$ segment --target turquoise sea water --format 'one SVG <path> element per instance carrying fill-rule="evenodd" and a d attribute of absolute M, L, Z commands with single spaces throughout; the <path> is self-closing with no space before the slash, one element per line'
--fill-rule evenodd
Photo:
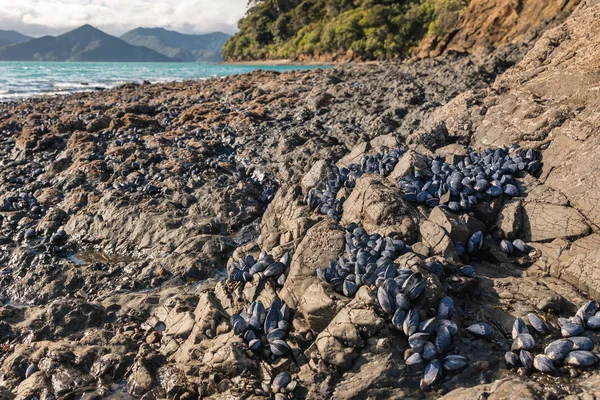
<path fill-rule="evenodd" d="M 73 63 L 51 62 L 0 62 L 0 101 L 14 100 L 34 96 L 49 95 L 81 91 L 89 91 L 98 88 L 109 88 L 121 84 L 134 82 L 141 83 L 146 80 L 152 83 L 198 79 L 205 79 L 211 77 L 219 77 L 250 72 L 259 69 L 267 70 L 284 71 L 296 69 L 314 69 L 318 66 L 255 66 L 216 64 L 178 63 Z"/>

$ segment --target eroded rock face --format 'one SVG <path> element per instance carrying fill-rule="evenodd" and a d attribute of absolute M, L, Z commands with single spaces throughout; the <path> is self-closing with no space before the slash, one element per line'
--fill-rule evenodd
<path fill-rule="evenodd" d="M 515 320 L 536 311 L 553 326 L 591 298 L 600 298 L 597 194 L 597 82 L 599 5 L 584 3 L 563 26 L 547 32 L 523 61 L 487 88 L 498 72 L 514 61 L 529 45 L 475 57 L 456 54 L 405 64 L 389 64 L 281 74 L 266 72 L 203 82 L 123 87 L 102 93 L 72 95 L 50 103 L 38 100 L 0 105 L 0 365 L 0 395 L 6 398 L 120 396 L 151 398 L 414 398 L 437 397 L 538 398 L 549 391 L 558 397 L 596 394 L 599 373 L 593 368 L 571 378 L 564 369 L 540 385 L 537 379 L 507 371 L 503 359 Z M 448 317 L 458 323 L 448 351 L 466 357 L 466 366 L 420 390 L 423 368 L 414 370 L 406 363 L 415 350 L 402 329 L 385 308 L 404 299 L 378 296 L 382 284 L 358 267 L 334 283 L 317 275 L 346 253 L 347 232 L 366 228 L 366 240 L 403 250 L 381 258 L 386 273 L 402 275 L 395 284 L 387 280 L 386 290 L 410 293 L 423 289 L 409 304 L 422 323 L 438 316 L 440 299 L 450 296 L 456 308 Z M 402 195 L 397 183 L 408 174 L 432 176 L 427 157 L 441 156 L 452 166 L 465 161 L 468 145 L 478 148 L 515 144 L 541 151 L 541 170 L 535 177 L 518 174 L 518 196 L 484 197 L 468 213 L 410 203 Z M 391 171 L 366 174 L 336 195 L 345 200 L 340 222 L 311 210 L 305 195 L 328 179 L 332 162 L 341 167 L 360 162 L 363 156 L 398 148 L 408 150 Z M 485 47 L 485 36 L 501 44 L 522 37 L 531 24 L 516 17 L 533 15 L 533 3 L 496 5 L 501 28 L 473 11 L 491 3 L 473 2 L 465 16 L 491 28 L 492 35 L 465 30 L 452 42 Z M 236 262 L 260 259 L 262 250 L 271 254 L 275 265 L 288 251 L 290 258 L 271 278 L 262 271 L 236 280 L 218 275 Z M 289 314 L 269 328 L 261 321 L 242 335 L 239 318 L 256 301 L 270 308 L 278 299 L 284 300 Z M 463 328 L 479 321 L 493 325 L 493 341 L 468 335 Z M 524 239 L 530 247 L 508 254 L 500 249 L 501 239 Z M 574 3 L 543 5 L 541 16 L 569 10 Z M 365 264 L 377 264 L 370 253 L 362 256 Z M 468 250 L 469 242 L 478 231 L 480 240 Z M 600 337 L 589 333 L 597 347 Z"/>
<path fill-rule="evenodd" d="M 599 220 L 596 215 L 597 191 L 590 188 L 598 186 L 596 169 L 598 149 L 595 111 L 599 98 L 593 90 L 597 77 L 593 71 L 599 58 L 596 42 L 589 34 L 597 28 L 599 7 L 592 2 L 583 2 L 563 24 L 546 32 L 522 61 L 497 80 L 492 91 L 483 91 L 466 94 L 436 112 L 438 116 L 460 115 L 462 126 L 469 127 L 466 131 L 454 123 L 449 131 L 468 135 L 472 132 L 473 143 L 480 148 L 518 143 L 525 146 L 537 146 L 543 149 L 544 162 L 538 181 L 526 180 L 527 194 L 520 212 L 518 205 L 504 207 L 496 224 L 507 238 L 519 237 L 532 242 L 547 242 L 557 239 L 577 240 L 597 229 Z M 555 276 L 569 277 L 571 283 L 588 293 L 598 293 L 597 285 L 578 261 L 569 274 L 558 274 L 568 269 L 566 264 L 552 264 Z M 465 111 L 479 108 L 483 111 L 478 114 Z M 586 263 L 593 262 L 593 255 Z M 549 254 L 553 260 L 559 259 Z"/>

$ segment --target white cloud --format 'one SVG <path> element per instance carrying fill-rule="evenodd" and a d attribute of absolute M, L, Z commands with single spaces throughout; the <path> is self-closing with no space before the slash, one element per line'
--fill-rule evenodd
<path fill-rule="evenodd" d="M 237 28 L 237 21 L 245 14 L 248 0 L 0 0 L 0 29 L 14 29 L 31 35 L 53 34 L 66 31 L 85 24 L 90 24 L 113 34 L 120 34 L 137 27 L 160 27 L 190 33 L 204 33 L 218 31 L 233 33 Z"/>

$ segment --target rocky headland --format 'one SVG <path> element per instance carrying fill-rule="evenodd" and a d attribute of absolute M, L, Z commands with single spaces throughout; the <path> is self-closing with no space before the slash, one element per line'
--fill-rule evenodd
<path fill-rule="evenodd" d="M 284 73 L 260 72 L 199 82 L 129 85 L 106 91 L 0 104 L 0 399 L 191 399 L 204 398 L 347 399 L 386 398 L 591 399 L 600 397 L 600 317 L 595 301 L 600 300 L 599 116 L 600 4 L 593 2 L 550 4 L 546 10 L 564 10 L 566 14 L 525 33 L 513 17 L 500 19 L 505 32 L 495 45 L 474 53 L 459 52 L 461 42 L 478 39 L 463 30 L 430 48 L 437 58 Z M 527 1 L 518 9 L 533 14 Z"/>

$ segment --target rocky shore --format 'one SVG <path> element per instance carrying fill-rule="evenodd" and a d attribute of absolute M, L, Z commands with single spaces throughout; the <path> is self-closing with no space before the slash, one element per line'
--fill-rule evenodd
<path fill-rule="evenodd" d="M 263 72 L 199 82 L 129 85 L 106 91 L 0 104 L 0 399 L 199 398 L 352 399 L 375 398 L 554 398 L 591 399 L 600 397 L 599 329 L 595 299 L 600 301 L 600 201 L 598 87 L 600 5 L 584 1 L 563 24 L 548 30 L 537 40 L 506 44 L 480 55 L 446 52 L 443 56 L 404 63 L 386 63 L 287 73 Z"/>

